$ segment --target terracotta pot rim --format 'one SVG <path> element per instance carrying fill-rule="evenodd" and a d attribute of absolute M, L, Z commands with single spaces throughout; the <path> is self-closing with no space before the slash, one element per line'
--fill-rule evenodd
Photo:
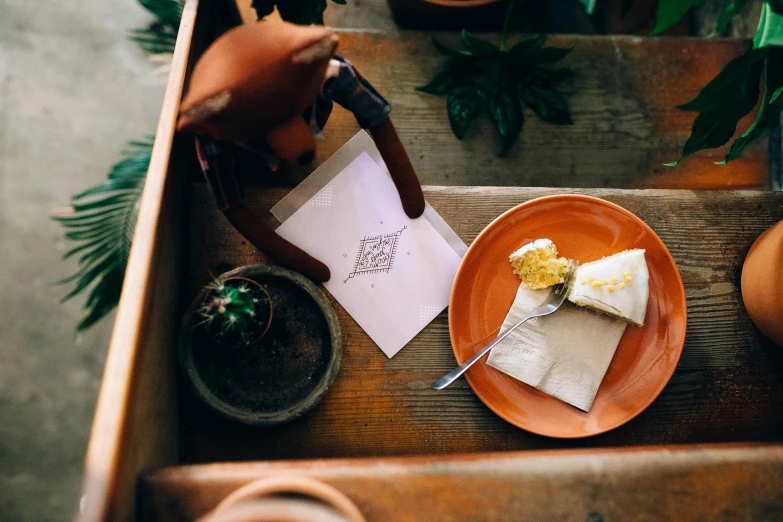
<path fill-rule="evenodd" d="M 344 517 L 350 522 L 366 522 L 364 517 L 354 503 L 345 494 L 328 484 L 306 476 L 291 475 L 287 476 L 268 477 L 255 480 L 235 490 L 226 497 L 212 510 L 211 515 L 213 517 L 245 501 L 282 493 L 293 493 L 313 498 L 326 504 Z"/>

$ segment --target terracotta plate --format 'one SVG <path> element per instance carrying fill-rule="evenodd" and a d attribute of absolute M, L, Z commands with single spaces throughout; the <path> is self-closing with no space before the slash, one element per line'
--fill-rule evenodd
<path fill-rule="evenodd" d="M 584 263 L 630 248 L 645 248 L 649 272 L 650 295 L 644 326 L 627 328 L 598 392 L 590 412 L 586 413 L 486 365 L 484 357 L 466 373 L 466 378 L 478 397 L 499 416 L 516 426 L 541 435 L 563 438 L 577 438 L 599 434 L 620 426 L 638 415 L 658 396 L 669 380 L 680 358 L 686 331 L 686 305 L 684 287 L 678 270 L 668 250 L 655 233 L 635 215 L 616 205 L 597 198 L 579 195 L 557 195 L 532 200 L 513 208 L 496 219 L 477 237 L 464 257 L 455 279 L 449 307 L 449 326 L 452 345 L 457 361 L 462 362 L 497 333 L 513 301 L 520 280 L 512 273 L 508 259 L 510 253 L 524 244 L 539 238 L 549 238 L 555 243 L 561 255 Z"/>

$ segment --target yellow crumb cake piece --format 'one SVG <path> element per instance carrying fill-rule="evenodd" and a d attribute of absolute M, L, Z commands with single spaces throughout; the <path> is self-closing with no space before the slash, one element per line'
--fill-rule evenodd
<path fill-rule="evenodd" d="M 529 289 L 543 289 L 564 282 L 567 271 L 568 260 L 558 256 L 558 250 L 550 239 L 538 239 L 521 247 L 510 255 L 509 259 L 514 272 Z"/>

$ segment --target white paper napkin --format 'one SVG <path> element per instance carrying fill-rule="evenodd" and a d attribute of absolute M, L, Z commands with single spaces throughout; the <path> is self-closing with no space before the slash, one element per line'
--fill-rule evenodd
<path fill-rule="evenodd" d="M 586 412 L 590 410 L 596 394 L 627 325 L 623 322 L 576 306 L 566 302 L 554 313 L 548 316 L 532 319 L 518 328 L 491 350 L 487 364 L 513 377 Z M 552 289 L 531 290 L 520 284 L 515 300 L 503 324 L 501 331 L 517 322 L 545 300 Z"/>

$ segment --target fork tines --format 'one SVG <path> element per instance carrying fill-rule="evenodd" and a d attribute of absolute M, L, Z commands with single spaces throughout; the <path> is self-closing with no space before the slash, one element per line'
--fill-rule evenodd
<path fill-rule="evenodd" d="M 569 259 L 567 272 L 565 277 L 564 282 L 559 284 L 554 287 L 554 293 L 559 296 L 563 294 L 568 292 L 575 278 L 575 274 L 578 262 Z"/>

